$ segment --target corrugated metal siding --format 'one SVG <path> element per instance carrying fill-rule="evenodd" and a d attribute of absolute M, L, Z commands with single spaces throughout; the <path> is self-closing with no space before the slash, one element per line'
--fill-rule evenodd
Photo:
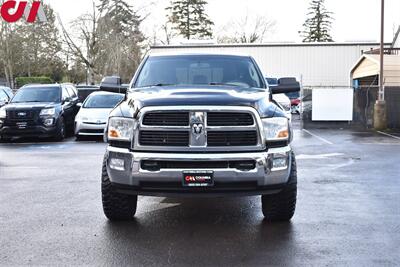
<path fill-rule="evenodd" d="M 203 47 L 199 46 L 193 47 L 188 46 L 184 47 L 153 47 L 151 52 L 166 52 L 177 51 L 185 53 L 197 52 L 214 53 L 232 53 L 247 54 L 253 56 L 258 63 L 265 74 L 270 77 L 282 77 L 293 76 L 302 80 L 304 86 L 317 87 L 346 86 L 350 86 L 350 71 L 363 52 L 377 47 L 374 44 L 336 45 L 293 45 L 249 46 L 207 46 Z"/>

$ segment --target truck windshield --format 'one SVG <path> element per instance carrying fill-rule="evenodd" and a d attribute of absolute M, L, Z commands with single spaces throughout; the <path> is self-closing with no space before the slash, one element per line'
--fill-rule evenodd
<path fill-rule="evenodd" d="M 160 86 L 166 86 L 209 85 L 214 86 L 225 85 L 242 87 L 247 88 L 263 88 L 264 84 L 260 75 L 251 58 L 238 56 L 198 55 L 184 55 L 182 56 L 153 56 L 148 59 L 139 74 L 134 87 L 138 88 Z"/>
<path fill-rule="evenodd" d="M 61 102 L 61 92 L 60 87 L 35 87 L 33 88 L 22 88 L 18 90 L 11 102 L 13 103 L 36 102 Z"/>

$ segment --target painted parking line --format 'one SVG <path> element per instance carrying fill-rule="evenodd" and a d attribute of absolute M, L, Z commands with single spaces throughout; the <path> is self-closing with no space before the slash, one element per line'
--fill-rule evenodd
<path fill-rule="evenodd" d="M 375 145 L 390 146 L 400 146 L 400 143 L 383 143 L 381 142 L 373 143 L 369 142 L 371 143 L 360 143 L 363 145 Z"/>
<path fill-rule="evenodd" d="M 5 146 L 16 145 L 20 146 L 27 145 L 53 145 L 70 144 L 88 144 L 99 143 L 101 144 L 103 142 L 89 141 L 81 141 L 77 142 L 73 141 L 68 141 L 66 142 L 45 142 L 39 143 L 41 142 L 33 143 L 35 142 L 27 143 L 1 143 L 0 146 Z"/>
<path fill-rule="evenodd" d="M 377 132 L 388 137 L 391 137 L 395 139 L 400 140 L 400 137 L 390 134 L 380 131 Z"/>
<path fill-rule="evenodd" d="M 42 167 L 28 166 L 2 166 L 2 169 L 13 169 L 24 170 L 39 169 L 43 169 Z"/>
<path fill-rule="evenodd" d="M 332 153 L 328 154 L 321 154 L 313 155 L 301 154 L 296 156 L 296 159 L 302 160 L 311 159 L 315 160 L 316 159 L 324 159 L 332 157 L 337 157 L 344 156 L 344 154 L 342 153 Z"/>
<path fill-rule="evenodd" d="M 97 157 L 103 155 L 104 155 L 104 151 L 85 152 L 76 151 L 66 152 L 50 152 L 46 151 L 45 154 L 46 152 L 45 156 L 58 155 L 84 155 Z M 8 151 L 6 152 L 7 156 L 16 156 L 21 155 L 21 150 L 20 152 L 12 151 Z M 25 156 L 32 155 L 36 155 L 37 157 L 37 151 L 23 151 L 23 152 Z"/>
<path fill-rule="evenodd" d="M 332 145 L 333 145 L 333 143 L 322 137 L 309 131 L 310 130 L 303 129 L 303 131 L 312 136 L 327 144 Z"/>

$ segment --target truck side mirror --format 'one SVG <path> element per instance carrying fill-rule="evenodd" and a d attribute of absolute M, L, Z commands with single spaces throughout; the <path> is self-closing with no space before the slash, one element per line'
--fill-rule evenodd
<path fill-rule="evenodd" d="M 100 85 L 100 89 L 101 91 L 105 91 L 117 93 L 126 93 L 126 88 L 122 87 L 121 78 L 118 76 L 106 76 L 108 77 L 104 77 Z"/>
<path fill-rule="evenodd" d="M 295 92 L 299 92 L 301 88 L 300 84 L 301 83 L 297 82 L 296 78 L 289 77 L 287 78 L 282 78 L 278 80 L 278 84 L 274 86 L 270 86 L 271 93 L 274 94 L 279 94 Z"/>

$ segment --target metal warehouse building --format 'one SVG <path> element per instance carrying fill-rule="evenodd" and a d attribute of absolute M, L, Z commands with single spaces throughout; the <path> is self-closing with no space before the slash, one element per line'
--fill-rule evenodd
<path fill-rule="evenodd" d="M 379 47 L 378 43 L 361 42 L 363 43 L 309 43 L 293 44 L 289 43 L 277 44 L 227 44 L 205 45 L 189 45 L 167 46 L 153 46 L 150 53 L 161 53 L 174 51 L 187 52 L 233 53 L 246 54 L 253 56 L 267 77 L 285 77 L 289 76 L 296 77 L 301 80 L 304 87 L 347 87 L 351 86 L 350 71 L 363 52 Z"/>

